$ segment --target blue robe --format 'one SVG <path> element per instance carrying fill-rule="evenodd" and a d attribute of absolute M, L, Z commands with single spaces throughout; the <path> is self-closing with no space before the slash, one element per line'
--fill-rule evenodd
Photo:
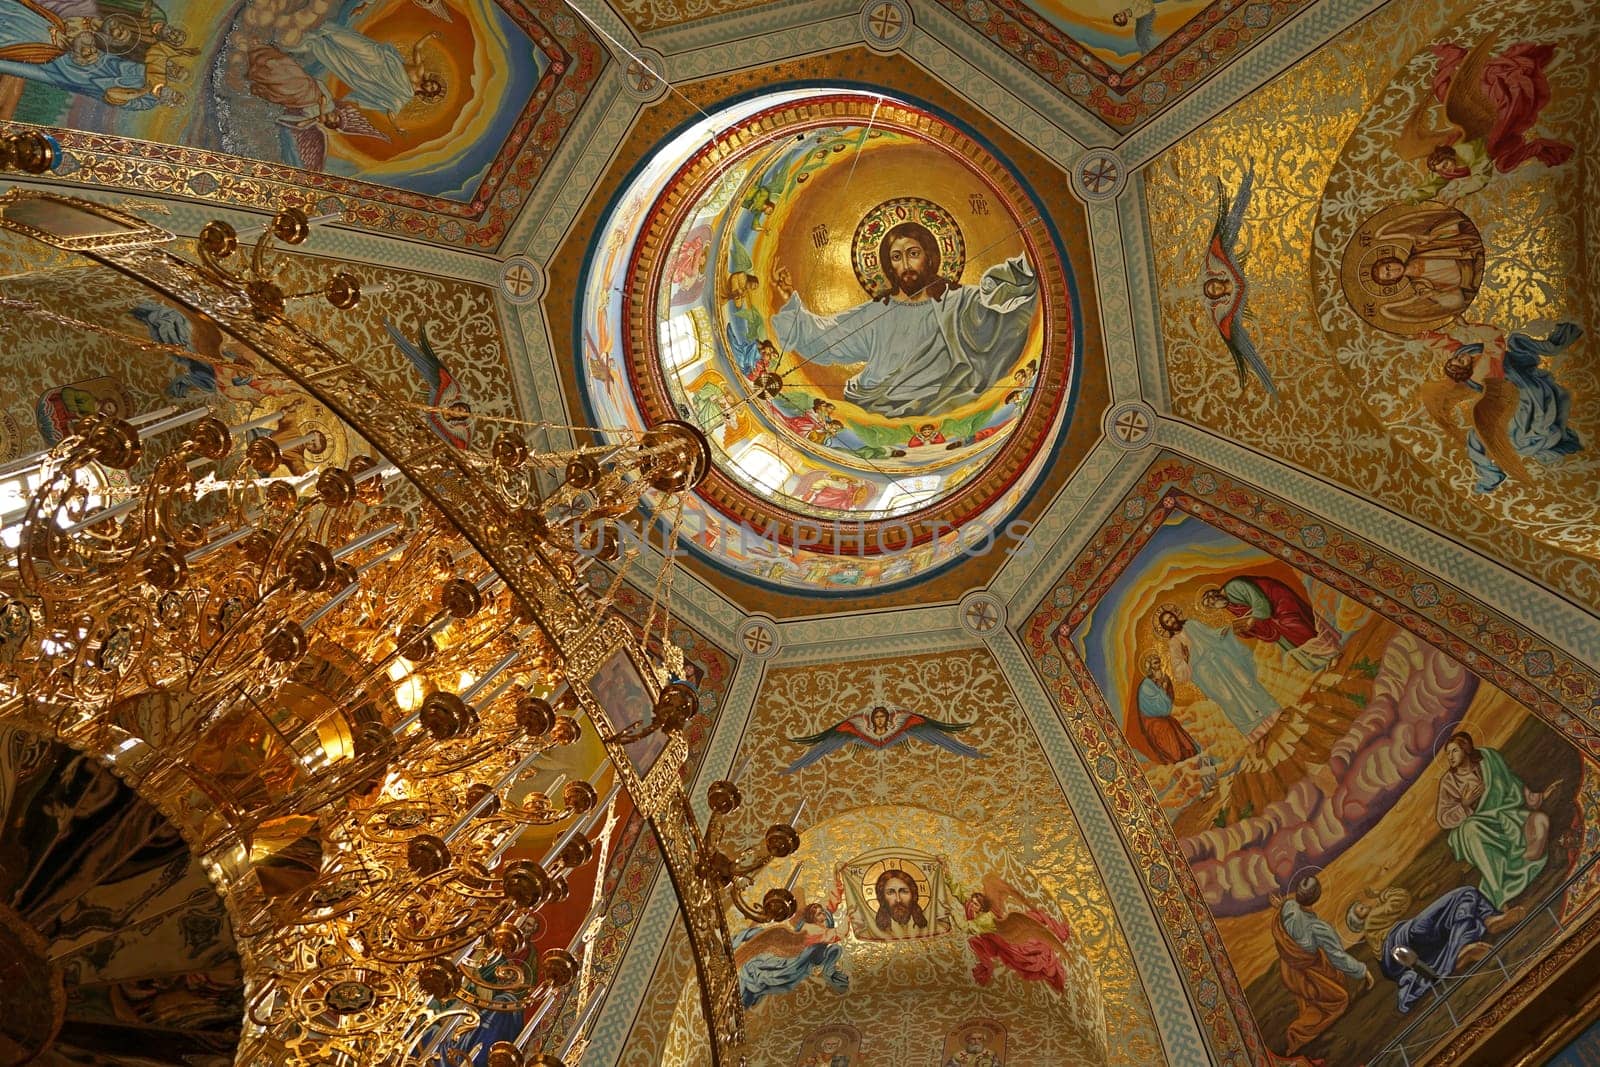
<path fill-rule="evenodd" d="M 325 24 L 307 32 L 300 44 L 285 50 L 299 57 L 308 57 L 351 89 L 350 97 L 359 106 L 393 115 L 410 103 L 415 94 L 402 54 L 394 45 L 376 41 L 358 32 L 336 24 Z"/>
<path fill-rule="evenodd" d="M 1432 988 L 1433 983 L 1415 971 L 1399 964 L 1392 956 L 1396 947 L 1406 946 L 1416 953 L 1419 961 L 1443 977 L 1451 974 L 1462 949 L 1487 937 L 1485 919 L 1500 913 L 1477 887 L 1468 885 L 1447 892 L 1413 917 L 1403 920 L 1392 927 L 1385 938 L 1379 964 L 1384 975 L 1398 983 L 1397 1008 L 1405 1014 Z"/>
<path fill-rule="evenodd" d="M 767 996 L 791 991 L 800 985 L 814 969 L 819 969 L 822 976 L 836 992 L 847 992 L 850 978 L 837 969 L 843 950 L 842 943 L 811 944 L 792 957 L 765 954 L 754 956 L 739 968 L 739 983 L 742 1003 L 746 1010 L 751 1009 Z M 736 935 L 732 942 L 734 949 L 769 928 L 762 926 L 753 926 Z M 831 929 L 835 924 L 830 916 L 828 925 Z"/>
<path fill-rule="evenodd" d="M 1509 333 L 1503 367 L 1506 379 L 1518 390 L 1518 403 L 1508 429 L 1510 442 L 1520 456 L 1551 462 L 1581 450 L 1583 446 L 1577 432 L 1568 424 L 1572 396 L 1541 364 L 1542 358 L 1560 353 L 1583 335 L 1581 326 L 1564 321 L 1543 341 L 1524 333 Z M 1488 455 L 1476 430 L 1467 435 L 1468 454 L 1477 473 L 1476 492 L 1490 492 L 1507 477 Z M 1482 352 L 1482 344 L 1466 344 L 1459 351 L 1464 356 L 1474 356 Z"/>
<path fill-rule="evenodd" d="M 103 52 L 94 62 L 86 66 L 80 64 L 68 54 L 42 64 L 0 60 L 0 75 L 8 75 L 49 85 L 99 101 L 132 110 L 145 110 L 156 107 L 160 100 L 152 93 L 145 91 L 147 76 L 145 64 Z M 106 96 L 113 90 L 142 90 L 139 94 L 117 103 Z"/>

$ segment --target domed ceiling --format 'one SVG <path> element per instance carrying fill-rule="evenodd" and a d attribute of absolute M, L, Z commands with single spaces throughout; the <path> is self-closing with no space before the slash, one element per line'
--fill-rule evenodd
<path fill-rule="evenodd" d="M 754 1062 L 765 1064 L 1456 1064 L 1492 1037 L 1539 1029 L 1537 992 L 1558 972 L 1578 973 L 1599 937 L 1600 519 L 1594 487 L 1599 173 L 1595 11 L 1581 0 L 820 0 L 806 4 L 707 0 L 349 0 L 297 9 L 298 31 L 266 0 L 227 9 L 175 4 L 158 16 L 187 36 L 96 61 L 129 81 L 110 97 L 65 66 L 0 60 L 0 115 L 62 128 L 63 180 L 156 214 L 178 233 L 288 201 L 337 216 L 293 268 L 305 277 L 339 263 L 373 283 L 362 309 L 303 316 L 351 346 L 401 404 L 517 421 L 551 448 L 579 447 L 679 418 L 707 432 L 716 469 L 695 496 L 653 501 L 644 562 L 683 548 L 670 607 L 702 678 L 691 796 L 732 775 L 748 799 L 728 834 L 744 842 L 801 805 L 798 861 L 763 871 L 756 889 L 791 883 L 807 905 L 792 923 L 757 927 L 730 913 Z M 582 1046 L 585 1063 L 700 1063 L 698 1001 L 672 890 L 634 824 L 617 832 L 604 920 L 564 915 L 550 943 L 578 938 L 607 998 Z M 152 406 L 198 392 L 252 414 L 280 402 L 271 380 L 200 334 L 134 358 L 11 318 L 0 448 L 37 448 L 78 405 Z M 8 298 L 92 294 L 78 273 L 7 282 Z M 541 1023 L 541 1049 L 561 1048 L 575 1022 L 566 1006 Z M 1 49 L 50 22 L 0 16 Z M 153 55 L 190 73 L 176 91 L 149 78 Z M 387 80 L 358 67 L 382 45 L 404 72 Z M 54 268 L 0 248 L 6 273 Z M 449 381 L 413 363 L 424 335 Z M 471 419 L 440 422 L 443 436 L 491 432 Z"/>
<path fill-rule="evenodd" d="M 946 118 L 890 96 L 818 88 L 759 94 L 697 120 L 651 154 L 599 232 L 612 234 L 586 278 L 582 330 L 588 404 L 597 425 L 642 428 L 669 417 L 698 424 L 711 441 L 714 469 L 681 520 L 681 537 L 708 559 L 766 583 L 817 590 L 866 589 L 914 580 L 977 544 L 990 551 L 997 532 L 1048 462 L 1075 384 L 1075 290 L 1039 204 L 990 150 Z"/>

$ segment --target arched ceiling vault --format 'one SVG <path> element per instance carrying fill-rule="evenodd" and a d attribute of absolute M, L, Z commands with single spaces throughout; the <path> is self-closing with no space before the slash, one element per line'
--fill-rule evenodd
<path fill-rule="evenodd" d="M 676 580 L 674 610 L 713 675 L 714 718 L 697 728 L 695 794 L 751 756 L 747 830 L 805 795 L 818 822 L 899 803 L 915 832 L 888 843 L 944 863 L 963 888 L 999 873 L 1074 927 L 1101 987 L 1112 1063 L 1261 1062 L 1284 1051 L 1290 1007 L 1262 990 L 1274 964 L 1266 890 L 1188 861 L 1215 844 L 1198 812 L 1225 833 L 1281 800 L 1254 778 L 1163 807 L 1192 786 L 1171 769 L 1185 763 L 1140 725 L 1136 651 L 1174 658 L 1154 632 L 1140 582 L 1198 598 L 1205 558 L 1219 580 L 1250 575 L 1297 582 L 1340 632 L 1339 653 L 1312 660 L 1341 679 L 1293 688 L 1304 663 L 1279 655 L 1274 693 L 1329 738 L 1270 742 L 1317 765 L 1284 788 L 1327 778 L 1336 736 L 1363 753 L 1349 726 L 1413 665 L 1468 664 L 1475 675 L 1439 699 L 1429 729 L 1468 728 L 1536 790 L 1548 785 L 1539 763 L 1568 768 L 1557 810 L 1593 828 L 1600 687 L 1587 665 L 1600 661 L 1595 515 L 1569 486 L 1561 530 L 1539 529 L 1541 501 L 1514 483 L 1494 499 L 1474 494 L 1468 463 L 1413 410 L 1420 342 L 1341 311 L 1342 250 L 1376 205 L 1429 199 L 1361 186 L 1362 174 L 1425 183 L 1417 165 L 1387 151 L 1407 112 L 1433 91 L 1439 42 L 1524 44 L 1522 74 L 1544 44 L 1552 106 L 1534 135 L 1579 146 L 1570 161 L 1473 162 L 1488 191 L 1444 187 L 1489 249 L 1478 309 L 1504 332 L 1554 337 L 1555 320 L 1591 311 L 1595 186 L 1594 12 L 1563 4 L 1344 0 L 1157 4 L 1159 45 L 1140 71 L 1112 3 L 986 0 L 759 3 L 713 0 L 459 0 L 465 26 L 504 21 L 473 74 L 486 97 L 512 90 L 485 79 L 493 53 L 543 55 L 517 100 L 454 134 L 462 156 L 422 174 L 357 181 L 374 163 L 355 141 L 324 133 L 325 173 L 241 161 L 225 131 L 187 129 L 172 110 L 134 118 L 10 84 L 8 118 L 67 126 L 63 181 L 94 195 L 156 204 L 177 233 L 289 200 L 340 216 L 316 232 L 309 254 L 351 262 L 387 284 L 351 329 L 400 391 L 417 385 L 384 344 L 383 320 L 430 301 L 483 409 L 562 427 L 584 423 L 579 291 L 618 194 L 661 142 L 722 102 L 778 84 L 876 86 L 923 104 L 995 148 L 1048 212 L 1078 292 L 1082 331 L 1076 403 L 1055 457 L 1014 515 L 1029 525 L 1025 552 L 979 555 L 921 582 L 869 595 L 821 597 L 764 588 L 690 557 Z M 640 849 L 618 876 L 624 901 L 596 949 L 615 978 L 588 1045 L 594 1063 L 640 1063 L 681 1037 L 682 949 L 670 886 Z M 1241 221 L 1252 335 L 1278 396 L 1236 370 L 1204 289 L 1218 192 L 1241 199 L 1247 171 L 1255 188 Z M 1308 864 L 1327 870 L 1327 901 L 1352 904 L 1351 879 L 1387 879 L 1420 899 L 1475 880 L 1445 877 L 1443 837 L 1394 845 L 1408 863 L 1398 875 L 1364 858 L 1359 834 L 1394 835 L 1373 823 L 1317 843 L 1314 862 L 1261 858 L 1283 888 Z M 878 753 L 851 747 L 785 774 L 806 747 L 795 742 L 878 707 L 961 725 L 983 761 L 912 740 Z M 1195 745 L 1239 765 L 1278 758 L 1229 734 L 1223 701 L 1179 678 L 1172 694 Z M 1425 822 L 1444 770 L 1430 751 L 1406 751 L 1382 801 Z M 1593 340 L 1552 363 L 1576 393 L 1574 426 L 1592 427 Z M 1394 1026 L 1374 998 L 1318 1039 L 1336 1063 L 1376 1052 L 1343 1035 L 1350 1026 Z M 32 382 L 0 428 L 0 446 L 32 448 L 33 404 L 60 380 Z M 813 976 L 797 996 L 819 1025 L 849 1022 L 848 1005 Z M 976 863 L 951 841 L 954 824 L 984 823 L 1006 871 Z M 418 4 L 379 4 L 409 41 L 431 27 Z M 805 877 L 813 899 L 833 891 L 824 870 L 858 858 L 841 845 Z M 1531 475 L 1594 485 L 1591 455 Z M 758 1032 L 793 1044 L 807 1035 L 772 1030 L 776 1000 L 752 1009 Z M 1507 237 L 1519 220 L 1556 237 L 1530 252 Z M 263 73 L 247 107 L 290 106 Z M 1041 986 L 1001 972 L 996 988 L 1034 996 Z M 949 946 L 972 933 L 952 897 Z M 1107 626 L 1127 627 L 1124 651 L 1100 644 Z M 159 398 L 164 384 L 146 373 L 131 389 Z M 1589 858 L 1580 848 L 1548 864 L 1569 871 Z M 1316 694 L 1343 688 L 1338 716 Z M 27 266 L 9 247 L 0 251 L 7 272 Z M 209 16 L 183 14 L 196 42 Z M 1520 255 L 1531 282 L 1511 293 Z"/>

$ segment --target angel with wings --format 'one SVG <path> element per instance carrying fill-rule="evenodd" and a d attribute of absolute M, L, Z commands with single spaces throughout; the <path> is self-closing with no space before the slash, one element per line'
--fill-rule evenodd
<path fill-rule="evenodd" d="M 951 882 L 950 893 L 964 900 L 963 911 L 969 946 L 977 957 L 972 973 L 979 986 L 991 985 L 998 964 L 1009 968 L 1026 981 L 1044 981 L 1058 993 L 1064 993 L 1070 952 L 1067 947 L 1073 937 L 1071 926 L 1036 907 L 996 873 L 991 872 L 983 877 L 978 888 L 963 892 Z"/>
<path fill-rule="evenodd" d="M 1235 362 L 1241 394 L 1246 386 L 1246 367 L 1258 378 L 1271 396 L 1276 398 L 1277 392 L 1267 367 L 1246 330 L 1248 283 L 1242 271 L 1242 255 L 1235 250 L 1245 212 L 1249 206 L 1254 174 L 1253 162 L 1247 169 L 1235 195 L 1230 199 L 1219 177 L 1216 181 L 1218 209 L 1206 253 L 1202 292 L 1210 315 Z"/>
<path fill-rule="evenodd" d="M 325 109 L 312 114 L 286 114 L 275 121 L 287 130 L 294 143 L 296 156 L 304 169 L 321 172 L 325 169 L 329 136 L 334 133 L 349 139 L 363 138 L 387 144 L 393 140 L 390 136 L 373 125 L 360 108 L 347 98 L 331 102 Z"/>
<path fill-rule="evenodd" d="M 836 886 L 836 894 L 825 903 L 813 901 L 808 903 L 802 889 L 795 887 L 796 911 L 791 919 L 781 923 L 749 927 L 733 938 L 734 962 L 737 969 L 742 1003 L 747 1011 L 768 996 L 792 991 L 814 972 L 818 973 L 836 993 L 845 993 L 849 987 L 849 977 L 838 969 L 843 951 L 842 936 L 835 919 L 843 894 L 842 886 Z"/>
<path fill-rule="evenodd" d="M 1580 451 L 1583 441 L 1568 423 L 1572 396 L 1542 364 L 1545 357 L 1560 353 L 1582 336 L 1582 328 L 1573 323 L 1562 322 L 1543 340 L 1522 332 L 1504 334 L 1489 325 L 1472 327 L 1473 340 L 1464 342 L 1446 334 L 1429 332 L 1420 336 L 1446 357 L 1442 378 L 1422 384 L 1417 393 L 1423 409 L 1455 440 L 1464 443 L 1477 476 L 1476 492 L 1490 492 L 1508 477 L 1526 480 L 1529 476 L 1524 457 L 1550 462 Z M 1470 404 L 1472 428 L 1463 432 L 1457 409 Z"/>
<path fill-rule="evenodd" d="M 1495 54 L 1496 41 L 1492 33 L 1470 49 L 1453 43 L 1438 43 L 1429 48 L 1441 61 L 1434 75 L 1431 98 L 1424 98 L 1407 119 L 1394 148 L 1403 159 L 1422 160 L 1429 176 L 1409 197 L 1414 201 L 1435 199 L 1448 190 L 1455 200 L 1484 188 L 1495 172 L 1507 173 L 1535 158 L 1549 168 L 1559 166 L 1571 159 L 1575 146 L 1546 138 L 1528 136 L 1552 96 L 1545 72 L 1555 52 L 1554 45 L 1521 42 Z M 1445 125 L 1435 128 L 1430 115 L 1436 103 L 1443 106 Z"/>
<path fill-rule="evenodd" d="M 398 330 L 393 322 L 385 319 L 384 324 L 389 335 L 429 388 L 426 421 L 432 430 L 455 448 L 464 449 L 469 446 L 471 433 L 470 406 L 463 400 L 458 384 L 432 348 L 424 326 L 420 328 L 418 342 L 414 343 Z"/>
<path fill-rule="evenodd" d="M 882 703 L 857 713 L 818 733 L 788 738 L 793 742 L 808 746 L 807 751 L 785 769 L 785 773 L 794 773 L 847 746 L 857 745 L 877 750 L 890 748 L 910 739 L 933 745 L 967 758 L 983 759 L 984 753 L 950 736 L 970 728 L 975 723 L 948 723 L 901 708 L 890 708 Z"/>

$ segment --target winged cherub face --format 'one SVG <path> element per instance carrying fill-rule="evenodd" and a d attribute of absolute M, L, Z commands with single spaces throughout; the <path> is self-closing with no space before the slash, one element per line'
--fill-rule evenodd
<path fill-rule="evenodd" d="M 893 718 L 888 709 L 882 706 L 877 706 L 872 709 L 870 721 L 873 730 L 878 733 L 886 733 L 891 724 Z"/>
<path fill-rule="evenodd" d="M 1203 293 L 1207 299 L 1217 301 L 1225 298 L 1230 294 L 1231 286 L 1226 279 L 1219 277 L 1206 278 L 1203 284 Z"/>

